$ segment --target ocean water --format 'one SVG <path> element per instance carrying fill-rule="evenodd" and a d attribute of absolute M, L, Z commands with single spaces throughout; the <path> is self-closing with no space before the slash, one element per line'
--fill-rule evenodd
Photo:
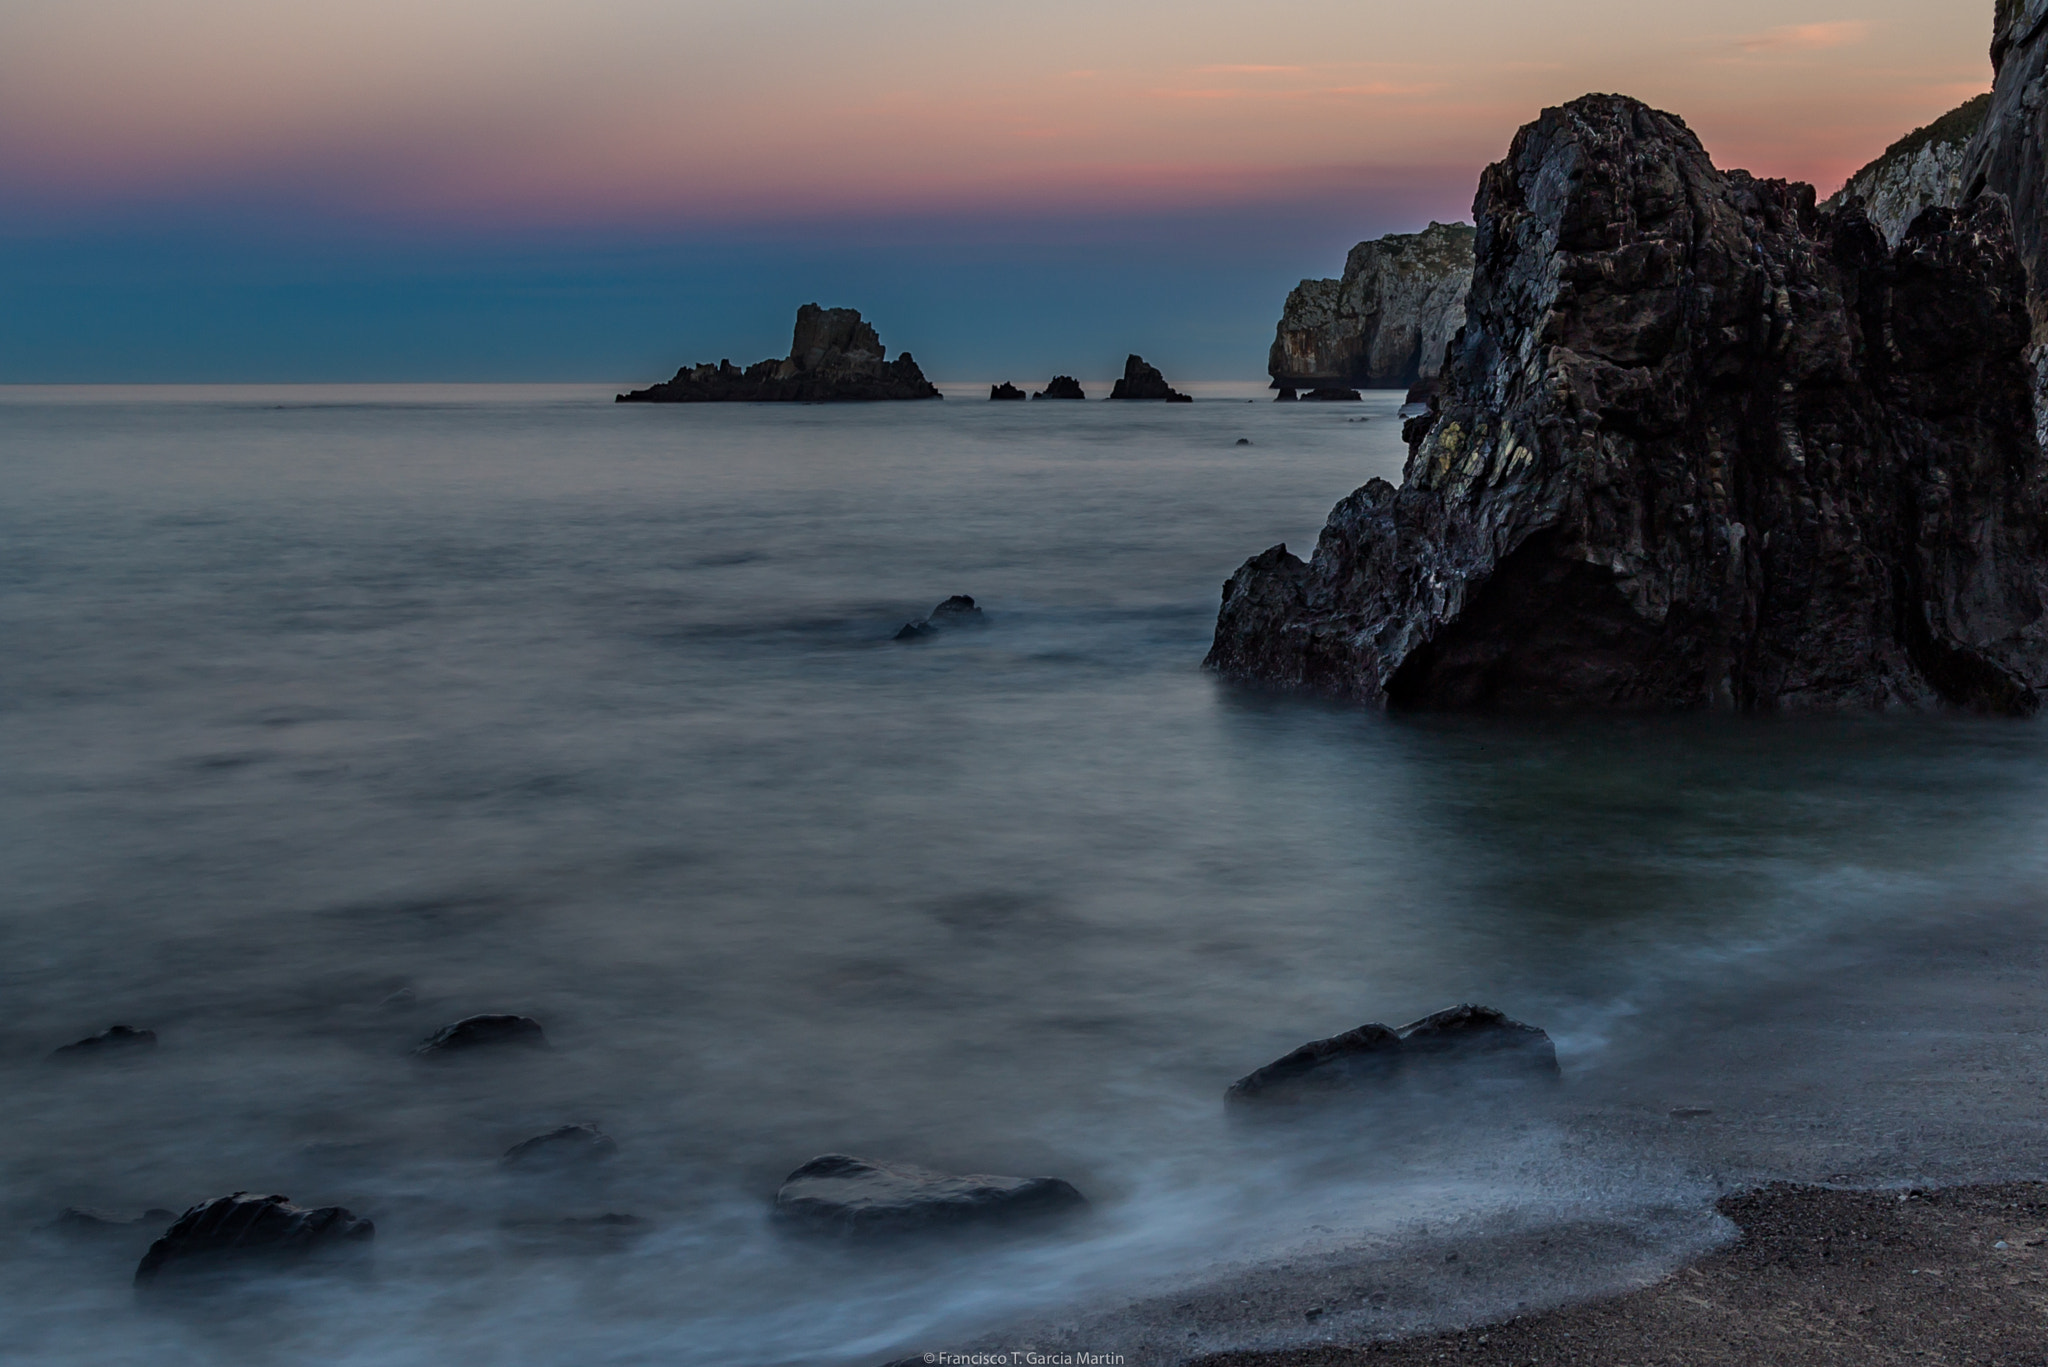
<path fill-rule="evenodd" d="M 2038 1170 L 2048 1069 L 2038 1017 L 2048 757 L 2041 726 L 1948 718 L 1499 720 L 1390 717 L 1225 687 L 1200 669 L 1223 577 L 1275 541 L 1306 553 L 1331 503 L 1373 475 L 1399 479 L 1398 394 L 1351 405 L 1275 405 L 1217 386 L 1192 407 L 947 403 L 861 407 L 616 407 L 592 387 L 0 390 L 0 1359 L 41 1363 L 870 1363 L 1018 1331 L 1168 1361 L 1144 1308 L 1441 1231 L 1597 1223 L 1633 1238 L 1636 1277 L 1716 1236 L 1712 1195 L 1748 1179 L 1922 1181 Z M 1247 1130 L 1222 1116 L 1225 1085 L 1304 1040 L 1472 1000 L 1548 1028 L 1568 1075 L 1556 1098 L 1526 1105 L 1415 1096 L 1313 1125 Z M 765 1214 L 783 1174 L 832 1151 L 980 1172 L 1063 1175 L 1092 1198 L 1086 1218 L 1005 1239 L 860 1250 L 788 1237 Z M 138 1304 L 128 1278 L 149 1232 L 82 1240 L 48 1226 L 63 1206 L 174 1209 L 237 1189 L 347 1206 L 379 1226 L 367 1271 L 250 1280 L 227 1298 Z M 1376 1333 L 1404 1321 L 1365 1292 L 1324 1316 L 1207 1316 L 1177 1350 Z M 441 1024 L 482 1010 L 538 1017 L 549 1051 L 425 1069 L 407 1051 Z M 586 1176 L 535 1180 L 501 1168 L 507 1146 L 557 1125 L 588 1120 L 618 1139 L 619 1157 Z M 1503 1268 L 1487 1293 L 1506 1306 L 1614 1281 L 1613 1264 L 1559 1253 L 1555 1266 Z M 50 1049 L 119 1021 L 159 1032 L 154 1052 L 62 1066 Z M 899 644 L 895 629 L 956 592 L 985 606 L 983 630 Z M 623 1234 L 563 1222 L 632 1214 Z"/>

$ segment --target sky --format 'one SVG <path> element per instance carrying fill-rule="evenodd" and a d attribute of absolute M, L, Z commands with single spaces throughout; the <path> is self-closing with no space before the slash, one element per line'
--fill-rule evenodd
<path fill-rule="evenodd" d="M 1400 0 L 1106 0 L 997 4 L 973 0 L 322 0 L 0 0 L 0 382 L 654 380 L 688 361 L 782 355 L 797 304 L 853 305 L 936 378 L 1041 381 L 1056 371 L 1104 376 L 1136 349 L 1180 379 L 1258 378 L 1284 296 L 1299 278 L 1335 274 L 1353 241 L 1468 217 L 1476 176 L 1540 110 L 1594 90 L 1630 94 L 1685 117 L 1720 164 L 1816 182 L 1825 194 L 1901 135 L 1987 88 L 1992 0 Z"/>

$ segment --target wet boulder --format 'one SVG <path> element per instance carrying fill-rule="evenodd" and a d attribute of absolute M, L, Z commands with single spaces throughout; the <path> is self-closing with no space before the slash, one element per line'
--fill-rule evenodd
<path fill-rule="evenodd" d="M 1021 401 L 1027 399 L 1027 394 L 1012 383 L 1006 381 L 999 385 L 992 385 L 989 398 L 993 401 L 1001 400 L 1006 401 Z"/>
<path fill-rule="evenodd" d="M 1545 1031 L 1514 1020 L 1490 1007 L 1462 1004 L 1430 1015 L 1397 1030 L 1375 1022 L 1324 1040 L 1313 1041 L 1238 1080 L 1226 1092 L 1226 1102 L 1232 1106 L 1274 1101 L 1296 1102 L 1404 1083 L 1440 1086 L 1472 1081 L 1554 1081 L 1560 1077 L 1554 1046 Z"/>
<path fill-rule="evenodd" d="M 967 595 L 953 595 L 935 607 L 926 619 L 905 624 L 893 638 L 900 641 L 926 638 L 954 629 L 985 626 L 987 619 L 972 597 Z"/>
<path fill-rule="evenodd" d="M 1032 399 L 1045 399 L 1083 401 L 1086 397 L 1084 390 L 1074 377 L 1063 375 L 1052 377 L 1044 390 L 1036 392 L 1032 395 Z"/>
<path fill-rule="evenodd" d="M 302 1263 L 311 1258 L 363 1250 L 374 1236 L 374 1224 L 340 1207 L 302 1208 L 280 1195 L 258 1196 L 238 1192 L 190 1207 L 148 1248 L 137 1268 L 134 1280 L 138 1287 L 148 1286 L 171 1274 L 250 1267 L 283 1268 Z"/>
<path fill-rule="evenodd" d="M 592 1124 L 565 1125 L 523 1141 L 508 1149 L 501 1160 L 505 1166 L 530 1171 L 558 1171 L 582 1166 L 615 1156 L 618 1148 L 616 1142 Z"/>
<path fill-rule="evenodd" d="M 820 1232 L 861 1235 L 903 1232 L 926 1229 L 992 1226 L 1074 1212 L 1088 1205 L 1084 1196 L 1070 1184 L 1058 1178 L 944 1174 L 908 1164 L 878 1162 L 835 1153 L 815 1158 L 792 1173 L 775 1195 L 775 1218 L 786 1225 Z"/>
<path fill-rule="evenodd" d="M 132 1054 L 144 1049 L 152 1048 L 158 1043 L 155 1031 L 116 1024 L 99 1033 L 60 1047 L 53 1051 L 52 1058 L 73 1059 Z"/>
<path fill-rule="evenodd" d="M 537 1049 L 546 1047 L 546 1039 L 540 1023 L 529 1017 L 511 1014 L 480 1014 L 459 1020 L 441 1028 L 413 1049 L 414 1056 L 437 1059 L 474 1051 L 519 1048 Z"/>

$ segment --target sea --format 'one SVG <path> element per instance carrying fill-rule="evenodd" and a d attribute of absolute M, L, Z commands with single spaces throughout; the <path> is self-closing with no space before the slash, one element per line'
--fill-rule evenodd
<path fill-rule="evenodd" d="M 1331 505 L 1370 478 L 1400 479 L 1399 393 L 1279 405 L 1258 385 L 1212 384 L 1190 405 L 986 402 L 984 386 L 950 386 L 944 402 L 838 406 L 614 406 L 612 385 L 0 388 L 0 1361 L 45 1364 L 641 1364 L 859 1367 L 957 1352 L 1171 1363 L 1230 1348 L 1358 1341 L 1642 1283 L 1732 1234 L 1713 1201 L 1757 1181 L 1911 1186 L 2041 1173 L 2047 1161 L 2048 730 L 1960 716 L 1494 718 L 1388 714 L 1228 685 L 1201 668 L 1225 577 L 1276 542 L 1306 555 Z M 1564 1080 L 1542 1096 L 1407 1092 L 1250 1127 L 1224 1112 L 1230 1082 L 1306 1041 L 1463 1002 L 1492 1005 L 1551 1034 Z M 1091 1202 L 1077 1218 L 981 1238 L 858 1243 L 804 1236 L 769 1218 L 782 1178 L 821 1153 L 1071 1181 Z M 173 1211 L 238 1190 L 344 1207 L 376 1222 L 372 1258 L 138 1298 L 133 1264 Z M 443 1024 L 484 1011 L 538 1019 L 550 1047 L 425 1066 L 410 1051 Z M 614 1159 L 555 1176 L 507 1167 L 509 1146 L 581 1122 L 616 1139 Z M 986 624 L 916 640 L 896 635 L 952 594 L 972 595 Z M 118 1023 L 157 1032 L 156 1047 L 57 1060 L 52 1050 Z M 67 1206 L 135 1222 L 82 1233 Z"/>

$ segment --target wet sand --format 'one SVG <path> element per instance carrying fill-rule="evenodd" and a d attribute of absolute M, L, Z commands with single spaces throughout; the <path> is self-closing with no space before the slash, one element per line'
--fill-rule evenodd
<path fill-rule="evenodd" d="M 1718 1210 L 1741 1229 L 1740 1239 L 1640 1291 L 1458 1332 L 1368 1344 L 1215 1355 L 1197 1360 L 1205 1367 L 1385 1367 L 1442 1362 L 1523 1367 L 1527 1364 L 1705 1365 L 1994 1363 L 2013 1367 L 2048 1362 L 2048 1183 L 2029 1182 L 1922 1191 L 1849 1191 L 1783 1184 L 1723 1199 Z"/>

